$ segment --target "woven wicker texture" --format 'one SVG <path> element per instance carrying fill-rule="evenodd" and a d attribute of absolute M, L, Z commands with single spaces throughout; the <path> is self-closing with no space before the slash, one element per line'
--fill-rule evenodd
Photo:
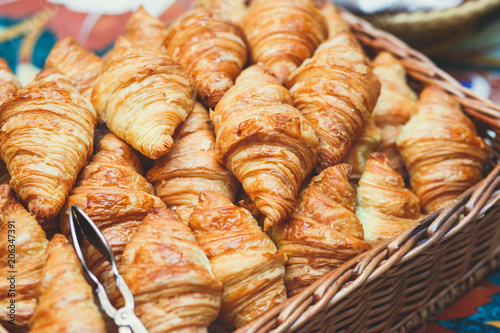
<path fill-rule="evenodd" d="M 366 15 L 365 18 L 376 26 L 395 35 L 409 43 L 410 45 L 427 53 L 439 53 L 447 49 L 467 35 L 475 26 L 483 14 L 500 5 L 500 0 L 471 0 L 465 1 L 462 5 L 442 10 L 438 10 L 410 12 L 405 12 L 393 14 L 389 13 Z"/>
<path fill-rule="evenodd" d="M 462 195 L 453 205 L 429 215 L 413 228 L 398 236 L 349 261 L 296 296 L 270 311 L 236 332 L 406 332 L 442 310 L 445 306 L 467 290 L 490 270 L 498 266 L 500 258 L 500 224 L 498 218 L 500 211 L 500 166 L 496 165 L 485 179 Z M 446 90 L 461 104 L 464 111 L 476 121 L 479 130 L 492 144 L 496 158 L 500 155 L 500 146 L 496 133 L 500 133 L 500 107 L 489 100 L 475 95 L 433 64 L 429 59 L 391 35 L 375 28 L 370 24 L 346 11 L 342 11 L 343 17 L 350 23 L 359 40 L 366 46 L 368 51 L 376 53 L 383 50 L 390 52 L 401 60 L 412 80 L 412 84 L 418 89 L 427 84 L 435 84 Z"/>

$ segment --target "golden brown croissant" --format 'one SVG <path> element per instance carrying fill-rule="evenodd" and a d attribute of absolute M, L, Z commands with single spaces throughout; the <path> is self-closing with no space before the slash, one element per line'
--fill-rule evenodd
<path fill-rule="evenodd" d="M 104 63 L 100 58 L 93 53 L 86 50 L 71 37 L 66 37 L 56 43 L 52 49 L 46 61 L 46 67 L 54 67 L 70 78 L 72 84 L 84 98 L 90 99 L 93 86 L 96 84 L 102 70 Z"/>
<path fill-rule="evenodd" d="M 362 174 L 369 155 L 376 150 L 380 143 L 381 135 L 379 128 L 375 125 L 373 117 L 369 117 L 365 124 L 363 130 L 354 143 L 350 150 L 344 158 L 342 162 L 352 166 L 352 170 L 350 176 L 350 182 L 353 187 L 356 187 L 359 180 Z"/>
<path fill-rule="evenodd" d="M 219 316 L 219 320 L 226 328 L 237 328 L 243 326 L 263 313 L 286 299 L 286 292 L 283 280 L 285 270 L 286 254 L 276 250 L 276 246 L 258 225 L 251 213 L 243 208 L 235 206 L 225 197 L 220 193 L 209 191 L 200 193 L 200 204 L 194 209 L 189 222 L 198 242 L 210 261 L 214 275 L 224 284 L 224 291 L 221 310 Z"/>
<path fill-rule="evenodd" d="M 8 66 L 7 62 L 2 58 L 0 58 L 0 105 L 6 100 L 13 94 L 18 90 L 21 89 L 21 84 L 17 78 L 12 72 Z"/>
<path fill-rule="evenodd" d="M 47 250 L 47 259 L 41 274 L 40 282 L 37 288 L 37 296 L 38 304 L 30 321 L 30 333 L 65 333 L 69 332 L 92 333 L 106 332 L 103 319 L 94 301 L 93 292 L 91 287 L 84 278 L 82 268 L 72 246 L 62 234 L 56 234 L 49 243 Z"/>
<path fill-rule="evenodd" d="M 192 96 L 192 89 L 189 77 L 184 69 L 164 54 L 154 48 L 142 46 L 133 46 L 123 49 L 113 50 L 97 84 L 93 88 L 91 100 L 100 117 L 107 125 L 111 131 L 124 140 L 147 157 L 155 159 L 167 153 L 173 145 L 172 135 L 179 124 L 186 119 L 193 106 Z M 126 40 L 122 37 L 118 42 Z"/>
<path fill-rule="evenodd" d="M 69 232 L 68 210 L 70 206 L 76 205 L 85 211 L 88 216 L 95 222 L 106 238 L 118 263 L 121 253 L 140 223 L 151 210 L 157 207 L 166 207 L 162 201 L 154 195 L 154 188 L 142 175 L 142 166 L 133 149 L 113 134 L 109 133 L 103 137 L 97 148 L 97 152 L 90 163 L 83 170 L 76 185 L 70 195 L 61 215 L 61 229 L 67 236 Z M 93 249 L 88 251 L 88 263 L 90 268 L 111 294 L 114 287 L 114 279 L 109 270 L 109 265 L 99 253 Z"/>
<path fill-rule="evenodd" d="M 125 38 L 127 39 L 135 45 L 157 47 L 158 49 L 165 38 L 167 34 L 167 29 L 164 23 L 158 19 L 152 16 L 141 6 L 140 6 L 138 10 L 131 16 L 126 26 Z"/>
<path fill-rule="evenodd" d="M 210 107 L 215 107 L 226 91 L 233 86 L 234 81 L 241 71 L 246 62 L 247 52 L 244 35 L 238 26 L 209 9 L 199 8 L 189 12 L 178 21 L 169 27 L 169 33 L 163 44 L 164 51 L 175 61 L 182 65 L 192 77 L 202 102 Z"/>
<path fill-rule="evenodd" d="M 78 176 L 80 169 L 85 165 L 87 157 L 91 155 L 94 130 L 97 123 L 97 115 L 88 100 L 84 98 L 72 87 L 68 78 L 53 69 L 44 69 L 34 81 L 19 91 L 0 106 L 0 155 L 5 162 L 12 178 L 10 184 L 18 195 L 28 206 L 30 212 L 40 219 L 51 220 L 58 214 Z"/>
<path fill-rule="evenodd" d="M 177 214 L 170 210 L 164 209 L 148 215 L 142 222 L 137 232 L 126 246 L 122 255 L 119 270 L 134 296 L 135 302 L 135 313 L 141 320 L 150 333 L 169 332 L 207 332 L 208 325 L 217 318 L 220 307 L 223 288 L 221 282 L 215 279 L 212 273 L 208 259 L 198 244 L 190 229 L 179 220 Z"/>
<path fill-rule="evenodd" d="M 155 192 L 168 206 L 179 214 L 183 222 L 187 224 L 193 208 L 197 205 L 200 192 L 209 190 L 218 191 L 227 197 L 230 201 L 234 202 L 239 186 L 237 179 L 221 164 L 217 160 L 215 150 L 215 136 L 212 129 L 212 125 L 207 111 L 201 103 L 196 102 L 193 110 L 185 121 L 176 131 L 175 145 L 168 154 L 155 161 L 155 166 L 147 172 L 146 178 L 155 186 Z"/>
<path fill-rule="evenodd" d="M 400 132 L 402 127 L 416 111 L 417 96 L 407 84 L 405 69 L 394 56 L 387 52 L 381 52 L 375 59 L 372 64 L 373 70 L 381 82 L 381 89 L 379 98 L 373 112 L 373 116 L 377 125 L 381 130 L 381 141 L 379 151 L 387 155 L 390 159 L 392 168 L 402 174 L 404 174 L 404 163 L 396 148 L 396 139 Z"/>
<path fill-rule="evenodd" d="M 361 131 L 364 123 L 370 115 L 378 98 L 380 87 L 379 81 L 369 66 L 369 60 L 365 55 L 363 50 L 350 30 L 348 23 L 344 21 L 331 5 L 325 7 L 331 9 L 328 16 L 329 30 L 329 38 L 319 46 L 312 58 L 307 60 L 296 70 L 291 74 L 287 85 L 294 99 L 294 106 L 300 110 L 306 118 L 319 133 L 321 145 L 321 149 L 318 164 L 318 171 L 337 164 L 342 160 Z"/>
<path fill-rule="evenodd" d="M 422 92 L 417 106 L 418 111 L 403 128 L 397 139 L 397 147 L 404 160 L 410 176 L 411 189 L 416 193 L 425 212 L 429 213 L 450 203 L 466 190 L 482 179 L 484 167 L 489 159 L 490 149 L 484 140 L 478 136 L 473 122 L 463 114 L 458 103 L 440 88 L 433 86 L 427 88 Z"/>
<path fill-rule="evenodd" d="M 1 313 L 0 322 L 10 329 L 16 328 L 20 330 L 27 329 L 30 318 L 33 314 L 36 304 L 35 292 L 45 260 L 45 253 L 48 241 L 44 232 L 34 217 L 24 209 L 22 205 L 16 201 L 15 194 L 8 185 L 0 185 L 0 301 Z M 11 299 L 15 300 L 14 306 L 11 305 Z M 15 279 L 9 279 L 13 274 Z M 14 283 L 14 289 L 10 284 Z"/>
<path fill-rule="evenodd" d="M 310 0 L 253 0 L 243 19 L 242 26 L 245 32 L 251 51 L 252 62 L 265 64 L 281 83 L 286 83 L 290 74 L 306 59 L 310 57 L 318 46 L 327 36 L 327 29 L 323 17 Z"/>
<path fill-rule="evenodd" d="M 217 13 L 227 18 L 236 24 L 241 24 L 241 21 L 246 12 L 247 8 L 244 0 L 199 0 L 195 2 L 197 7 L 198 6 L 211 9 L 212 11 Z"/>
<path fill-rule="evenodd" d="M 290 105 L 292 101 L 289 91 L 285 88 L 262 66 L 254 65 L 243 71 L 232 88 L 224 96 L 216 107 L 212 118 L 216 133 L 216 149 L 218 157 L 242 184 L 244 189 L 260 211 L 266 215 L 264 230 L 286 219 L 292 212 L 296 202 L 296 196 L 301 183 L 314 167 L 318 156 L 319 141 L 316 132 L 299 111 Z"/>
<path fill-rule="evenodd" d="M 276 243 L 279 250 L 287 254 L 288 260 L 286 267 L 285 284 L 289 296 L 295 295 L 321 277 L 357 255 L 372 248 L 369 244 L 363 240 L 363 228 L 355 214 L 355 194 L 348 181 L 350 168 L 347 164 L 339 164 L 324 170 L 317 176 L 312 179 L 308 187 L 300 194 L 298 203 L 292 216 L 286 221 L 274 227 L 271 232 L 271 236 Z"/>
<path fill-rule="evenodd" d="M 364 239 L 373 246 L 387 239 L 389 239 L 403 232 L 419 221 L 421 217 L 419 199 L 414 193 L 405 188 L 405 184 L 401 175 L 391 168 L 389 158 L 382 153 L 377 152 L 370 155 L 359 183 L 356 196 L 357 203 L 356 210 L 356 215 L 363 226 L 364 230 Z"/>

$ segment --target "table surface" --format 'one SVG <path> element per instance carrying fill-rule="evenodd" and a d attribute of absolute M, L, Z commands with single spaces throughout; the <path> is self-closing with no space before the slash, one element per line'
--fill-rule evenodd
<path fill-rule="evenodd" d="M 0 0 L 0 57 L 6 58 L 10 66 L 21 78 L 24 83 L 29 82 L 44 64 L 45 59 L 56 40 L 66 36 L 71 36 L 84 46 L 100 55 L 109 50 L 117 36 L 123 33 L 125 24 L 133 9 L 127 7 L 130 2 L 122 1 L 122 8 L 100 8 L 103 2 L 98 0 L 73 1 L 73 6 L 66 7 L 43 0 Z M 500 103 L 500 33 L 500 11 L 489 15 L 489 19 L 473 35 L 446 54 L 437 59 L 439 65 L 449 71 L 465 85 L 470 87 L 478 93 Z M 450 305 L 432 321 L 417 330 L 425 333 L 500 332 L 500 270 L 493 273 L 483 282 Z M 154 13 L 167 23 L 172 21 L 189 8 L 192 0 L 166 0 L 158 2 L 143 0 L 147 10 Z"/>

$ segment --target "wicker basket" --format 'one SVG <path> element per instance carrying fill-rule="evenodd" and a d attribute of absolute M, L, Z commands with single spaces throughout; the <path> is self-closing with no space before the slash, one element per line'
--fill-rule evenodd
<path fill-rule="evenodd" d="M 481 16 L 496 7 L 500 6 L 500 0 L 467 0 L 462 5 L 443 10 L 419 11 L 410 13 L 406 12 L 394 14 L 388 13 L 368 15 L 363 17 L 378 27 L 395 35 L 408 43 L 412 46 L 428 54 L 436 54 L 446 50 L 453 45 L 465 37 L 475 26 Z"/>
<path fill-rule="evenodd" d="M 492 269 L 499 266 L 500 254 L 500 201 L 500 166 L 496 165 L 484 180 L 466 192 L 451 206 L 433 213 L 407 232 L 349 261 L 302 292 L 269 311 L 237 332 L 372 332 L 391 331 L 406 332 L 441 311 L 445 306 L 480 280 Z M 464 111 L 475 120 L 479 130 L 490 141 L 496 157 L 500 157 L 500 142 L 496 141 L 495 133 L 500 133 L 500 106 L 476 95 L 434 65 L 431 61 L 396 38 L 375 28 L 371 24 L 343 10 L 342 15 L 351 25 L 358 38 L 369 50 L 390 52 L 402 61 L 413 83 L 421 87 L 425 84 L 434 84 L 446 89 L 462 106 Z"/>

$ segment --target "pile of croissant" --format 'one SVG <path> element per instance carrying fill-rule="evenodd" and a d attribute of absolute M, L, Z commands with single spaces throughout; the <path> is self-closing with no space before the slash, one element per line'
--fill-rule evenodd
<path fill-rule="evenodd" d="M 426 86 L 419 97 L 407 86 L 405 69 L 397 59 L 385 51 L 370 59 L 332 3 L 307 0 L 252 0 L 249 6 L 241 0 L 199 0 L 195 7 L 168 27 L 141 8 L 133 15 L 113 49 L 101 59 L 69 38 L 61 39 L 50 52 L 45 67 L 34 80 L 23 88 L 4 62 L 0 62 L 0 156 L 4 163 L 1 167 L 0 203 L 0 321 L 8 330 L 39 332 L 113 332 L 113 324 L 101 314 L 68 238 L 68 208 L 75 204 L 84 210 L 104 234 L 118 262 L 120 272 L 135 297 L 135 312 L 150 332 L 206 332 L 213 322 L 227 330 L 238 329 L 357 255 L 411 227 L 427 214 L 447 205 L 482 178 L 491 151 L 454 99 L 438 87 Z M 9 324 L 8 222 L 14 220 L 16 237 L 16 325 Z M 115 306 L 124 304 L 115 287 L 108 262 L 91 246 L 88 251 L 88 266 L 104 285 Z"/>

